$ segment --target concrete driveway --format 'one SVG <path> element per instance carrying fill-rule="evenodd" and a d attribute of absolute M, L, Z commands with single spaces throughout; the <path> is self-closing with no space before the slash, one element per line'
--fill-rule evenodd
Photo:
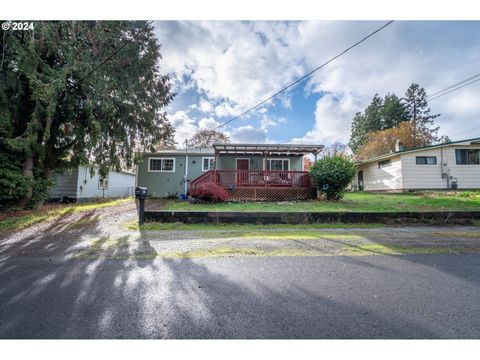
<path fill-rule="evenodd" d="M 129 204 L 98 213 L 84 214 L 81 222 L 66 219 L 50 224 L 43 224 L 14 233 L 0 235 L 0 338 L 480 338 L 480 236 L 476 227 L 424 227 L 412 228 L 275 230 L 242 232 L 221 230 L 193 231 L 137 231 L 125 226 L 135 218 L 134 205 Z"/>

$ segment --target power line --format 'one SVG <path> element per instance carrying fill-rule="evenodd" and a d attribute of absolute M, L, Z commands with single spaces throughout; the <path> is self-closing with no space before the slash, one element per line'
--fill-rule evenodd
<path fill-rule="evenodd" d="M 239 118 L 262 105 L 285 91 L 286 90 L 297 84 L 314 73 L 357 46 L 369 38 L 385 28 L 395 21 L 391 20 L 379 28 L 363 38 L 359 41 L 349 47 L 337 55 L 333 57 L 324 63 L 298 79 L 288 85 L 275 93 L 269 97 L 263 100 L 254 106 L 248 109 L 239 115 L 236 116 L 231 119 L 224 122 L 220 124 L 213 129 L 215 130 Z"/>
<path fill-rule="evenodd" d="M 452 136 L 452 137 L 458 135 L 468 132 L 475 130 L 480 129 L 480 127 L 477 127 L 473 128 L 460 132 L 449 135 Z"/>
<path fill-rule="evenodd" d="M 426 100 L 430 101 L 433 100 L 450 93 L 454 91 L 458 90 L 473 83 L 480 81 L 480 77 L 476 79 L 466 83 L 462 85 L 452 89 L 448 91 L 432 97 L 430 97 Z"/>
<path fill-rule="evenodd" d="M 468 78 L 453 85 L 451 85 L 445 88 L 435 92 L 431 94 L 430 95 L 429 97 L 431 98 L 436 96 L 439 95 L 439 94 L 451 89 L 468 81 L 476 78 L 480 76 L 480 73 Z"/>
<path fill-rule="evenodd" d="M 97 70 L 111 59 L 117 54 L 124 48 L 134 40 L 142 33 L 147 30 L 150 25 L 155 21 L 153 20 L 148 22 L 147 23 L 147 24 L 134 35 L 133 35 L 131 39 L 127 39 L 125 43 L 117 49 L 109 56 L 102 61 L 99 65 L 94 68 L 82 78 L 79 81 L 79 83 L 83 81 Z"/>

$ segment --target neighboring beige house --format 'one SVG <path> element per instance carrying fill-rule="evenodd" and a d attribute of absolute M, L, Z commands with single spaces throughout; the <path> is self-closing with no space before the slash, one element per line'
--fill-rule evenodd
<path fill-rule="evenodd" d="M 354 189 L 369 191 L 404 191 L 426 189 L 480 189 L 480 138 L 464 140 L 403 151 L 397 143 L 396 151 L 388 154 L 372 158 L 358 163 L 358 169 L 354 184 Z"/>

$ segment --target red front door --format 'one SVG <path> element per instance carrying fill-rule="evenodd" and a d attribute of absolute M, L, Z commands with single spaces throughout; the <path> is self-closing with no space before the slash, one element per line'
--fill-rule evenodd
<path fill-rule="evenodd" d="M 250 159 L 236 159 L 237 179 L 237 184 L 244 184 L 249 181 L 248 180 L 249 160 Z"/>

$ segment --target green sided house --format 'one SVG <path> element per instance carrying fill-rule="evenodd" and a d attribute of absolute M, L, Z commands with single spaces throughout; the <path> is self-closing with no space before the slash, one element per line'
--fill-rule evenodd
<path fill-rule="evenodd" d="M 322 149 L 323 145 L 263 144 L 214 144 L 212 148 L 204 149 L 163 150 L 153 153 L 144 153 L 142 162 L 137 165 L 136 186 L 148 187 L 149 196 L 158 198 L 177 197 L 195 190 L 200 185 L 209 182 L 214 182 L 228 190 L 230 200 L 298 200 L 311 198 L 314 194 L 313 187 L 309 174 L 304 170 L 303 157 L 309 154 L 313 154 L 315 158 Z"/>

